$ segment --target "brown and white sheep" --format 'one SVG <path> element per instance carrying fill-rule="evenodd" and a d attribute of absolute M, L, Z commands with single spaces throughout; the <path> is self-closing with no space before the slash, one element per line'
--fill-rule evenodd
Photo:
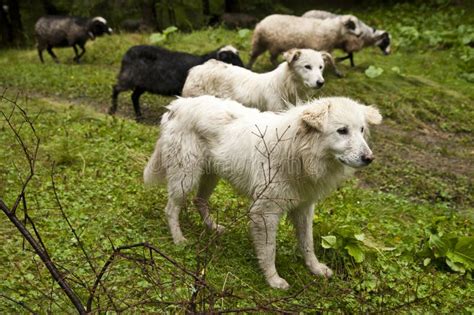
<path fill-rule="evenodd" d="M 361 29 L 361 36 L 352 40 L 354 42 L 352 45 L 348 45 L 354 50 L 348 51 L 343 49 L 348 55 L 343 57 L 337 58 L 338 62 L 346 59 L 350 59 L 351 66 L 354 66 L 353 53 L 354 52 L 366 47 L 373 46 L 378 46 L 383 52 L 387 56 L 390 52 L 390 38 L 389 33 L 383 30 L 378 30 L 372 27 L 367 26 L 364 22 L 359 20 L 355 27 Z M 309 10 L 301 16 L 307 18 L 322 19 L 320 20 L 337 18 L 339 15 L 327 11 L 319 10 Z"/>
<path fill-rule="evenodd" d="M 251 68 L 258 56 L 268 50 L 271 56 L 270 60 L 276 67 L 278 54 L 293 48 L 306 48 L 331 52 L 335 49 L 341 49 L 349 53 L 362 49 L 365 44 L 360 38 L 364 35 L 365 25 L 356 17 L 352 15 L 343 15 L 332 18 L 324 19 L 317 19 L 286 15 L 270 15 L 257 24 L 252 39 L 252 50 L 248 68 Z"/>

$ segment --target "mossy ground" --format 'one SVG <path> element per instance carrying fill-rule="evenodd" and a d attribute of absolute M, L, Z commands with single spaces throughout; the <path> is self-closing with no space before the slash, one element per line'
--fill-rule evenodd
<path fill-rule="evenodd" d="M 206 260 L 206 280 L 217 290 L 233 294 L 216 301 L 214 308 L 226 309 L 263 307 L 287 310 L 360 312 L 435 312 L 468 313 L 473 311 L 474 285 L 469 275 L 461 275 L 440 264 L 423 265 L 423 259 L 416 255 L 427 228 L 463 236 L 473 235 L 473 152 L 474 88 L 461 75 L 464 65 L 454 49 L 397 49 L 396 34 L 393 54 L 386 57 L 374 48 L 355 54 L 356 68 L 341 64 L 345 77 L 340 80 L 328 72 L 326 87 L 314 96 L 342 95 L 379 106 L 385 118 L 382 126 L 373 128 L 371 141 L 377 160 L 317 207 L 314 223 L 318 257 L 335 270 L 335 277 L 329 281 L 314 278 L 305 268 L 288 222 L 282 222 L 278 239 L 277 265 L 281 274 L 293 285 L 289 292 L 279 292 L 268 288 L 257 266 L 245 220 L 233 221 L 244 215 L 249 203 L 225 183 L 221 183 L 212 198 L 212 205 L 223 224 L 231 227 L 225 234 L 210 242 L 210 251 L 199 251 L 209 240 L 195 211 L 190 206 L 183 216 L 184 230 L 191 242 L 187 247 L 176 247 L 172 243 L 163 214 L 166 198 L 166 190 L 146 191 L 142 186 L 141 173 L 159 132 L 156 123 L 172 97 L 144 95 L 142 100 L 145 124 L 134 123 L 129 92 L 120 96 L 118 118 L 105 115 L 122 54 L 132 45 L 147 43 L 149 35 L 121 34 L 99 39 L 86 45 L 88 50 L 80 66 L 72 62 L 73 49 L 56 50 L 62 64 L 56 65 L 46 56 L 46 64 L 40 64 L 35 49 L 0 51 L 0 88 L 7 98 L 14 99 L 33 117 L 41 141 L 36 176 L 27 189 L 29 213 L 34 219 L 54 260 L 67 269 L 68 278 L 84 299 L 94 277 L 60 214 L 52 192 L 51 175 L 54 162 L 54 177 L 61 202 L 97 267 L 107 259 L 112 246 L 149 241 L 192 271 Z M 72 311 L 61 291 L 54 285 L 45 269 L 34 256 L 5 217 L 0 227 L 1 252 L 0 293 L 27 304 L 40 313 Z M 167 305 L 166 302 L 188 300 L 193 292 L 191 279 L 177 275 L 171 264 L 157 258 L 160 267 L 152 269 L 122 258 L 107 275 L 106 284 L 120 307 L 127 307 L 146 295 L 155 302 L 128 309 L 153 312 L 182 310 L 179 305 Z M 239 47 L 243 59 L 247 62 L 251 36 L 219 28 L 172 35 L 164 45 L 171 49 L 203 53 L 228 43 Z M 11 205 L 18 191 L 25 164 L 21 150 L 3 119 L 0 124 L 0 196 Z M 367 250 L 364 262 L 358 265 L 346 251 L 321 248 L 321 237 L 348 227 L 383 247 L 395 247 L 390 251 Z M 23 312 L 21 307 L 0 298 L 0 312 Z M 371 65 L 383 68 L 383 74 L 372 80 L 363 73 Z M 268 56 L 264 55 L 257 62 L 256 71 L 270 71 Z M 0 110 L 9 113 L 13 105 L 2 99 Z M 100 292 L 102 305 L 107 305 L 106 293 Z M 22 127 L 22 135 L 31 140 L 26 127 Z M 376 19 L 382 19 L 383 13 L 375 10 Z M 14 114 L 14 119 L 20 124 L 21 118 Z"/>

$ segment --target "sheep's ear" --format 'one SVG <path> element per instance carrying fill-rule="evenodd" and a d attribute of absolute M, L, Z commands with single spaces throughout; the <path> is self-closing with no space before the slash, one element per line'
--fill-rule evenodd
<path fill-rule="evenodd" d="M 354 20 L 353 20 L 351 16 L 346 16 L 344 20 L 344 26 L 349 30 L 354 31 L 356 29 L 356 25 Z"/>
<path fill-rule="evenodd" d="M 221 60 L 226 60 L 230 58 L 230 52 L 228 51 L 220 51 L 218 54 L 218 58 Z"/>
<path fill-rule="evenodd" d="M 329 102 L 319 105 L 315 108 L 313 107 L 302 112 L 302 120 L 305 124 L 311 128 L 315 129 L 319 132 L 323 132 L 326 126 L 331 105 Z"/>
<path fill-rule="evenodd" d="M 290 49 L 290 50 L 285 52 L 283 55 L 285 59 L 288 63 L 292 63 L 298 60 L 301 55 L 301 51 L 298 49 Z"/>
<path fill-rule="evenodd" d="M 382 121 L 382 116 L 377 108 L 373 106 L 365 106 L 365 113 L 366 119 L 369 124 L 380 124 Z"/>

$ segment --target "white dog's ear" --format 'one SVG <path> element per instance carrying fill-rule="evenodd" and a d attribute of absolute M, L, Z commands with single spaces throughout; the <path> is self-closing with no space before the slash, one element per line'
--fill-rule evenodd
<path fill-rule="evenodd" d="M 323 132 L 326 126 L 330 109 L 330 103 L 329 102 L 319 105 L 315 108 L 308 109 L 303 112 L 302 117 L 303 122 L 308 126 L 315 129 L 320 132 Z"/>
<path fill-rule="evenodd" d="M 320 51 L 321 55 L 322 55 L 323 59 L 327 65 L 329 62 L 329 64 L 334 65 L 335 63 L 333 56 L 328 52 L 326 51 Z"/>
<path fill-rule="evenodd" d="M 283 54 L 283 55 L 285 59 L 289 64 L 298 60 L 301 55 L 301 51 L 298 49 L 291 49 L 287 51 Z"/>
<path fill-rule="evenodd" d="M 334 70 L 335 74 L 339 77 L 343 77 L 343 75 L 337 68 L 333 57 L 330 53 L 325 51 L 320 51 L 321 54 L 325 63 L 325 65 L 330 64 L 331 66 Z"/>
<path fill-rule="evenodd" d="M 382 116 L 377 108 L 373 106 L 365 106 L 365 113 L 366 119 L 369 124 L 380 124 L 382 121 Z"/>

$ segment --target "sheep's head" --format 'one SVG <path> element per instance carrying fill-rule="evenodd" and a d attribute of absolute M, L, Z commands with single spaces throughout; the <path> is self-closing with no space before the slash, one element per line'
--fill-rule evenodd
<path fill-rule="evenodd" d="M 234 47 L 230 45 L 228 45 L 223 47 L 217 51 L 217 59 L 226 63 L 242 67 L 244 66 L 242 60 L 240 59 L 238 50 Z"/>
<path fill-rule="evenodd" d="M 340 16 L 344 25 L 344 30 L 346 30 L 344 38 L 344 43 L 342 48 L 347 52 L 353 52 L 361 50 L 362 48 L 374 45 L 380 47 L 380 48 L 386 56 L 390 53 L 390 37 L 388 32 L 370 27 L 355 17 L 348 15 Z"/>
<path fill-rule="evenodd" d="M 373 30 L 374 36 L 376 39 L 375 45 L 379 47 L 383 52 L 386 55 L 390 54 L 391 50 L 390 49 L 390 44 L 391 42 L 389 33 L 385 31 L 381 30 L 377 30 L 374 28 Z"/>
<path fill-rule="evenodd" d="M 344 33 L 355 36 L 356 37 L 360 37 L 363 33 L 363 23 L 356 17 L 352 15 L 341 15 L 339 18 L 343 26 L 343 29 Z"/>
<path fill-rule="evenodd" d="M 95 39 L 95 37 L 101 36 L 104 34 L 112 34 L 112 29 L 107 25 L 107 21 L 102 17 L 94 17 L 90 22 L 88 30 L 88 33 L 91 39 Z"/>
<path fill-rule="evenodd" d="M 283 54 L 291 70 L 303 83 L 306 87 L 319 89 L 323 86 L 325 81 L 323 77 L 323 72 L 325 64 L 325 58 L 327 58 L 328 53 L 323 53 L 310 49 L 291 49 Z"/>
<path fill-rule="evenodd" d="M 378 30 L 372 27 L 370 27 L 362 23 L 364 27 L 363 30 L 363 34 L 361 37 L 364 47 L 373 46 L 371 45 L 378 46 L 381 50 L 386 55 L 390 54 L 390 38 L 389 33 L 383 30 Z"/>

